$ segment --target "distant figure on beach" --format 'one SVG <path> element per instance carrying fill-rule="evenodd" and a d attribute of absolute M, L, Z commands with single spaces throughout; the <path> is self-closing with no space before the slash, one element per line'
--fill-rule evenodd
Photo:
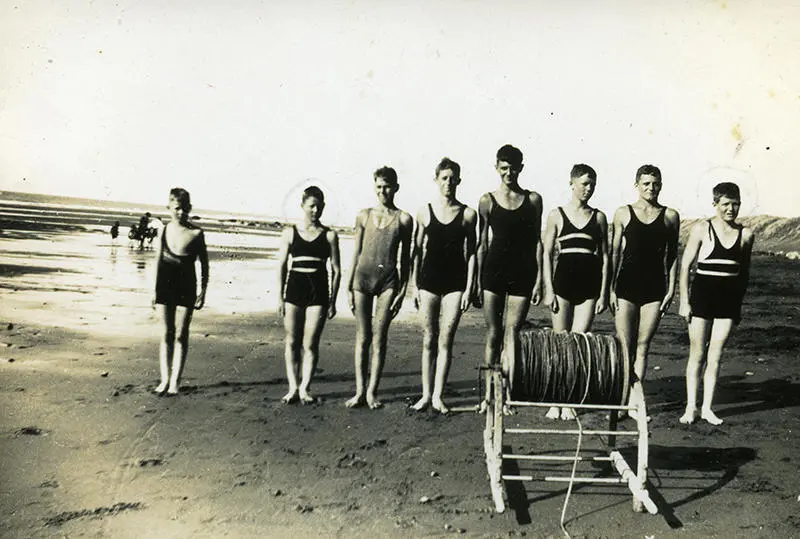
<path fill-rule="evenodd" d="M 413 260 L 417 296 L 416 300 L 422 320 L 423 329 L 422 370 L 422 396 L 411 408 L 420 411 L 431 405 L 433 409 L 443 414 L 450 412 L 442 400 L 442 395 L 452 356 L 453 341 L 461 315 L 469 307 L 475 276 L 476 232 L 477 212 L 456 199 L 457 187 L 461 181 L 459 164 L 445 157 L 436 167 L 434 180 L 440 194 L 434 202 L 426 205 L 418 210 Z"/>
<path fill-rule="evenodd" d="M 690 353 L 686 370 L 687 403 L 684 415 L 679 419 L 682 424 L 694 423 L 697 412 L 697 392 L 701 365 L 705 363 L 703 379 L 703 398 L 700 417 L 712 425 L 719 425 L 724 422 L 711 410 L 723 348 L 729 336 L 741 318 L 741 305 L 748 284 L 751 253 L 754 241 L 754 231 L 735 222 L 741 206 L 740 191 L 736 183 L 724 182 L 714 186 L 712 193 L 715 216 L 699 222 L 692 227 L 682 259 L 680 277 L 680 315 L 684 317 L 689 325 Z M 689 272 L 696 261 L 696 268 L 690 292 L 689 287 Z"/>
<path fill-rule="evenodd" d="M 547 219 L 543 240 L 544 303 L 551 308 L 553 330 L 585 333 L 590 331 L 595 315 L 601 313 L 606 309 L 608 297 L 609 256 L 607 234 L 607 220 L 605 214 L 588 204 L 595 190 L 597 178 L 594 168 L 584 164 L 576 164 L 571 170 L 569 183 L 572 193 L 571 199 L 566 205 L 551 211 Z M 567 420 L 574 419 L 573 409 L 552 407 L 546 414 L 548 418 Z"/>
<path fill-rule="evenodd" d="M 285 335 L 285 361 L 289 389 L 282 399 L 283 403 L 312 403 L 316 400 L 309 392 L 312 377 L 319 358 L 319 343 L 326 319 L 332 319 L 336 313 L 336 301 L 341 277 L 338 234 L 320 222 L 325 205 L 323 193 L 319 187 L 311 186 L 303 191 L 301 204 L 304 214 L 303 224 L 284 229 L 281 239 L 279 255 L 279 287 L 278 314 L 284 319 Z M 330 281 L 327 269 L 328 260 L 331 268 Z"/>
<path fill-rule="evenodd" d="M 160 350 L 160 367 L 161 383 L 154 389 L 157 394 L 177 395 L 188 351 L 189 328 L 194 309 L 201 309 L 204 304 L 209 275 L 208 255 L 203 231 L 188 220 L 191 209 L 190 194 L 183 188 L 173 188 L 170 192 L 168 208 L 172 218 L 163 231 L 158 247 L 154 303 L 162 306 L 164 329 Z M 197 259 L 200 263 L 201 277 L 200 290 L 198 294 L 195 266 Z"/>
<path fill-rule="evenodd" d="M 120 223 L 119 221 L 116 221 L 112 226 L 110 230 L 110 234 L 112 239 L 112 243 L 116 244 L 116 241 L 119 235 L 119 231 Z"/>
<path fill-rule="evenodd" d="M 367 404 L 372 410 L 381 407 L 382 403 L 375 397 L 385 361 L 388 330 L 391 320 L 399 313 L 406 291 L 410 270 L 410 247 L 413 229 L 412 216 L 394 206 L 394 198 L 399 188 L 396 170 L 390 167 L 382 167 L 374 172 L 374 189 L 379 203 L 375 207 L 361 210 L 356 218 L 354 245 L 354 259 L 347 286 L 349 307 L 356 317 L 357 331 L 355 349 L 355 363 L 356 391 L 354 396 L 345 403 L 348 408 Z M 398 275 L 398 250 L 400 254 L 400 270 Z M 365 382 L 369 370 L 369 382 L 365 389 Z M 368 370 L 370 347 L 372 357 Z"/>
<path fill-rule="evenodd" d="M 141 251 L 144 247 L 144 243 L 145 239 L 148 239 L 149 226 L 151 217 L 151 212 L 146 212 L 140 219 L 137 229 L 137 238 L 136 238 L 139 242 L 139 248 Z M 150 242 L 152 242 L 152 237 L 150 237 Z"/>
<path fill-rule="evenodd" d="M 638 380 L 644 381 L 650 343 L 658 327 L 661 318 L 669 309 L 675 293 L 677 266 L 677 254 L 680 220 L 678 212 L 659 203 L 658 199 L 662 186 L 661 169 L 652 165 L 643 165 L 637 170 L 634 184 L 638 192 L 638 200 L 632 204 L 620 207 L 615 212 L 612 230 L 612 280 L 610 294 L 610 306 L 615 315 L 616 332 L 623 345 L 623 351 Z M 631 392 L 631 404 L 642 396 Z"/>
<path fill-rule="evenodd" d="M 478 207 L 480 226 L 477 262 L 480 277 L 475 300 L 479 306 L 482 302 L 487 328 L 485 350 L 485 366 L 495 366 L 500 360 L 509 395 L 514 378 L 519 331 L 526 318 L 531 303 L 538 304 L 541 298 L 542 275 L 541 271 L 542 253 L 541 235 L 542 199 L 537 192 L 524 189 L 519 185 L 519 175 L 523 169 L 523 154 L 517 147 L 505 145 L 497 151 L 495 167 L 502 181 L 499 188 L 481 196 Z M 480 406 L 481 413 L 486 410 L 490 396 L 490 372 L 485 370 L 486 394 Z"/>

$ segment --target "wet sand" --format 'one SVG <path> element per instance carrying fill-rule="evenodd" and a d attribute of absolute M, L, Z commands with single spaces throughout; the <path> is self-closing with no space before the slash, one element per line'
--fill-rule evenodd
<path fill-rule="evenodd" d="M 375 411 L 343 407 L 353 390 L 353 319 L 346 310 L 326 327 L 313 391 L 323 402 L 310 406 L 285 406 L 278 401 L 285 391 L 282 323 L 274 314 L 274 260 L 269 241 L 251 247 L 249 241 L 214 237 L 208 307 L 195 315 L 182 395 L 163 399 L 150 393 L 158 378 L 157 352 L 160 321 L 149 305 L 154 253 L 127 249 L 127 239 L 112 249 L 108 235 L 5 230 L 0 236 L 0 393 L 2 404 L 0 534 L 4 537 L 443 537 L 462 534 L 469 537 L 560 536 L 559 518 L 567 486 L 539 481 L 509 490 L 510 511 L 493 514 L 482 446 L 483 417 L 468 412 L 444 416 L 407 411 L 418 395 L 420 334 L 410 302 L 390 329 L 390 347 L 380 392 L 385 408 Z M 653 345 L 646 391 L 650 415 L 650 490 L 662 513 L 656 516 L 633 514 L 627 490 L 621 487 L 575 487 L 567 509 L 567 530 L 577 537 L 791 537 L 800 535 L 800 459 L 796 456 L 800 427 L 800 369 L 795 362 L 800 335 L 797 262 L 757 255 L 743 321 L 723 360 L 716 409 L 724 425 L 678 425 L 684 399 L 683 372 L 688 345 L 684 322 L 674 313 L 666 316 Z M 471 309 L 459 328 L 446 400 L 451 405 L 475 404 L 484 327 L 481 313 Z M 513 452 L 572 454 L 576 441 L 571 438 L 507 439 Z M 522 412 L 509 420 L 512 425 L 549 424 L 532 412 Z M 546 311 L 536 307 L 529 316 L 534 324 L 547 325 Z M 612 331 L 611 318 L 606 312 L 596 324 L 597 331 Z M 602 416 L 582 415 L 584 427 L 603 424 Z M 584 448 L 593 453 L 603 449 L 598 440 L 584 439 Z M 604 469 L 586 465 L 583 473 L 602 474 Z M 537 466 L 536 473 L 551 473 L 547 466 Z"/>

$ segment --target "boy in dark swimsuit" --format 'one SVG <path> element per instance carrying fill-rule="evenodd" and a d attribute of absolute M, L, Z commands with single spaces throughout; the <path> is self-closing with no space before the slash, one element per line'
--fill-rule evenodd
<path fill-rule="evenodd" d="M 502 182 L 497 190 L 484 194 L 479 201 L 479 217 L 480 229 L 477 255 L 479 278 L 476 296 L 478 304 L 482 301 L 487 327 L 485 351 L 485 366 L 492 366 L 502 359 L 502 368 L 509 390 L 514 378 L 518 336 L 531 304 L 539 304 L 542 279 L 541 267 L 542 257 L 541 231 L 542 199 L 538 193 L 522 189 L 517 180 L 524 166 L 522 152 L 514 146 L 504 145 L 496 153 L 496 169 Z M 485 373 L 486 391 L 480 410 L 485 412 L 490 395 L 490 374 L 488 369 Z"/>
<path fill-rule="evenodd" d="M 158 246 L 155 293 L 152 305 L 161 304 L 165 329 L 160 348 L 160 365 L 161 383 L 154 389 L 157 394 L 177 395 L 188 349 L 189 326 L 192 318 L 193 310 L 203 308 L 209 275 L 208 255 L 203 231 L 188 220 L 191 207 L 189 192 L 181 188 L 175 188 L 170 191 L 168 208 L 173 219 L 163 230 Z M 195 268 L 196 259 L 201 263 L 201 287 L 198 295 Z M 179 329 L 176 338 L 176 325 Z"/>
<path fill-rule="evenodd" d="M 416 302 L 422 319 L 423 329 L 422 372 L 422 396 L 412 408 L 419 411 L 431 405 L 433 409 L 443 414 L 449 411 L 442 399 L 442 394 L 452 356 L 453 341 L 461 315 L 468 309 L 475 275 L 476 229 L 477 213 L 456 199 L 456 190 L 461 181 L 459 164 L 444 157 L 435 169 L 435 181 L 440 195 L 434 203 L 425 205 L 418 211 L 413 260 L 416 280 L 417 294 Z M 435 376 L 431 376 L 431 366 L 435 364 Z M 433 377 L 433 389 L 431 393 L 431 382 Z"/>
<path fill-rule="evenodd" d="M 289 389 L 282 399 L 283 403 L 292 403 L 299 399 L 302 404 L 312 403 L 316 400 L 308 391 L 319 356 L 319 343 L 326 319 L 332 319 L 336 313 L 336 302 L 340 281 L 340 260 L 338 236 L 336 232 L 323 225 L 320 220 L 325 205 L 323 192 L 316 185 L 304 189 L 302 196 L 303 222 L 300 226 L 287 227 L 282 234 L 279 256 L 279 287 L 278 314 L 284 319 L 285 335 L 285 360 Z M 331 266 L 330 281 L 327 269 L 328 260 Z M 302 365 L 300 359 L 302 349 Z"/>
<path fill-rule="evenodd" d="M 356 218 L 354 260 L 347 287 L 349 306 L 356 318 L 357 328 L 355 351 L 356 391 L 354 396 L 346 402 L 346 407 L 355 407 L 366 403 L 371 409 L 379 408 L 383 404 L 375 397 L 385 360 L 389 323 L 399 312 L 405 295 L 410 271 L 410 247 L 413 228 L 412 216 L 394 206 L 394 198 L 399 188 L 396 171 L 389 167 L 382 167 L 374 172 L 374 188 L 378 201 L 377 207 L 361 210 Z M 371 344 L 372 352 L 369 374 L 369 385 L 364 389 Z M 400 270 L 398 275 L 397 262 L 398 250 L 400 254 Z"/>
<path fill-rule="evenodd" d="M 612 279 L 609 305 L 614 313 L 617 335 L 623 345 L 623 351 L 638 380 L 644 381 L 650 343 L 658 327 L 661 318 L 668 310 L 674 296 L 677 271 L 677 251 L 680 221 L 678 212 L 657 202 L 662 186 L 661 171 L 653 165 L 644 165 L 637 170 L 635 184 L 639 197 L 635 203 L 618 208 L 615 213 L 612 230 Z M 642 396 L 631 393 L 631 402 Z"/>
<path fill-rule="evenodd" d="M 589 165 L 577 164 L 572 169 L 570 176 L 571 199 L 569 203 L 550 212 L 548 217 L 543 240 L 544 253 L 543 262 L 545 305 L 550 307 L 554 331 L 589 332 L 595 316 L 603 312 L 607 306 L 609 257 L 607 235 L 607 220 L 604 213 L 587 205 L 596 187 L 596 172 Z M 575 417 L 571 408 L 553 408 L 547 412 L 547 418 L 569 420 Z M 558 254 L 554 262 L 555 246 L 558 245 Z"/>
<path fill-rule="evenodd" d="M 713 187 L 713 203 L 716 213 L 713 218 L 699 222 L 692 227 L 682 259 L 680 278 L 680 313 L 689 323 L 690 352 L 686 370 L 687 405 L 680 422 L 686 424 L 694 423 L 697 411 L 697 396 L 700 366 L 705 362 L 703 381 L 703 399 L 700 417 L 712 425 L 719 425 L 723 422 L 711 409 L 716 386 L 722 350 L 733 329 L 740 322 L 742 301 L 748 283 L 751 251 L 754 241 L 754 234 L 752 230 L 736 223 L 741 203 L 739 187 L 734 183 L 724 182 Z M 690 293 L 689 288 L 689 275 L 691 267 L 696 261 L 697 265 Z"/>

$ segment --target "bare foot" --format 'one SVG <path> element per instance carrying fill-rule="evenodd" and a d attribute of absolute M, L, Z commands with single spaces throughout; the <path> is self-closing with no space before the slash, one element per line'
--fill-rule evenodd
<path fill-rule="evenodd" d="M 723 420 L 717 416 L 715 414 L 711 409 L 701 409 L 701 418 L 709 423 L 709 424 L 717 426 L 722 424 Z"/>
<path fill-rule="evenodd" d="M 508 416 L 515 415 L 516 412 L 507 404 L 503 404 L 503 406 L 502 411 L 503 415 Z"/>
<path fill-rule="evenodd" d="M 413 405 L 410 408 L 416 411 L 420 411 L 424 410 L 428 407 L 430 403 L 430 399 L 427 397 L 422 396 L 424 397 L 421 398 Z"/>
<path fill-rule="evenodd" d="M 179 388 L 177 387 L 169 387 L 166 394 L 171 396 L 175 396 L 179 394 Z"/>
<path fill-rule="evenodd" d="M 560 413 L 561 420 L 568 421 L 573 420 L 577 417 L 576 416 L 574 412 L 573 409 L 569 408 L 561 408 L 561 415 Z"/>
<path fill-rule="evenodd" d="M 432 403 L 432 408 L 441 414 L 446 415 L 450 412 L 449 408 L 445 405 L 441 399 L 435 399 Z"/>
<path fill-rule="evenodd" d="M 629 417 L 635 420 L 639 420 L 639 415 L 637 411 L 631 410 L 629 410 L 627 414 L 628 416 Z M 650 422 L 652 418 L 648 415 L 647 417 L 646 415 L 646 422 Z"/>
<path fill-rule="evenodd" d="M 345 406 L 348 408 L 352 408 L 359 407 L 365 403 L 364 399 L 362 394 L 356 394 L 355 396 L 345 402 Z"/>
<path fill-rule="evenodd" d="M 560 417 L 560 413 L 559 408 L 555 407 L 550 407 L 547 413 L 546 414 L 546 418 L 553 420 L 555 420 L 559 418 Z"/>
<path fill-rule="evenodd" d="M 303 404 L 312 404 L 314 403 L 318 400 L 307 392 L 301 392 L 299 396 L 300 403 Z"/>
<path fill-rule="evenodd" d="M 159 395 L 163 395 L 166 392 L 167 388 L 167 382 L 161 382 L 159 385 L 154 388 L 153 392 Z"/>
<path fill-rule="evenodd" d="M 479 414 L 483 414 L 487 413 L 489 405 L 489 401 L 487 399 L 483 399 L 478 406 L 477 411 Z"/>
<path fill-rule="evenodd" d="M 696 409 L 687 407 L 684 414 L 680 417 L 679 422 L 683 424 L 693 424 L 695 420 L 696 413 Z"/>
<path fill-rule="evenodd" d="M 291 390 L 285 394 L 281 399 L 281 401 L 285 404 L 291 404 L 297 401 L 297 391 L 295 390 Z"/>
<path fill-rule="evenodd" d="M 367 395 L 366 400 L 368 407 L 373 410 L 381 408 L 384 405 L 377 398 L 373 396 Z"/>

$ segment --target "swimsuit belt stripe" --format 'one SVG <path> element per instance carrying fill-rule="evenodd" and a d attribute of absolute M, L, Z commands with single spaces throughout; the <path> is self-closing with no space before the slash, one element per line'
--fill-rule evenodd
<path fill-rule="evenodd" d="M 318 257 L 308 256 L 293 256 L 292 259 L 293 263 L 296 262 L 322 262 L 323 259 Z"/>
<path fill-rule="evenodd" d="M 739 262 L 734 260 L 726 259 L 706 259 L 701 262 L 701 264 L 718 264 L 739 265 Z"/>
<path fill-rule="evenodd" d="M 726 272 L 718 271 L 713 271 L 701 269 L 696 270 L 696 274 L 701 275 L 715 276 L 724 277 L 738 277 L 738 271 L 735 273 Z"/>
<path fill-rule="evenodd" d="M 561 243 L 566 240 L 575 239 L 584 239 L 594 241 L 594 239 L 591 235 L 584 233 L 577 232 L 563 235 L 558 238 Z"/>
<path fill-rule="evenodd" d="M 315 268 L 297 267 L 294 267 L 290 268 L 290 272 L 291 271 L 299 273 L 314 273 L 318 272 L 321 268 Z"/>
<path fill-rule="evenodd" d="M 595 253 L 594 251 L 589 249 L 577 247 L 573 247 L 571 248 L 563 248 L 559 250 L 560 255 L 561 254 L 576 253 L 594 255 Z"/>

